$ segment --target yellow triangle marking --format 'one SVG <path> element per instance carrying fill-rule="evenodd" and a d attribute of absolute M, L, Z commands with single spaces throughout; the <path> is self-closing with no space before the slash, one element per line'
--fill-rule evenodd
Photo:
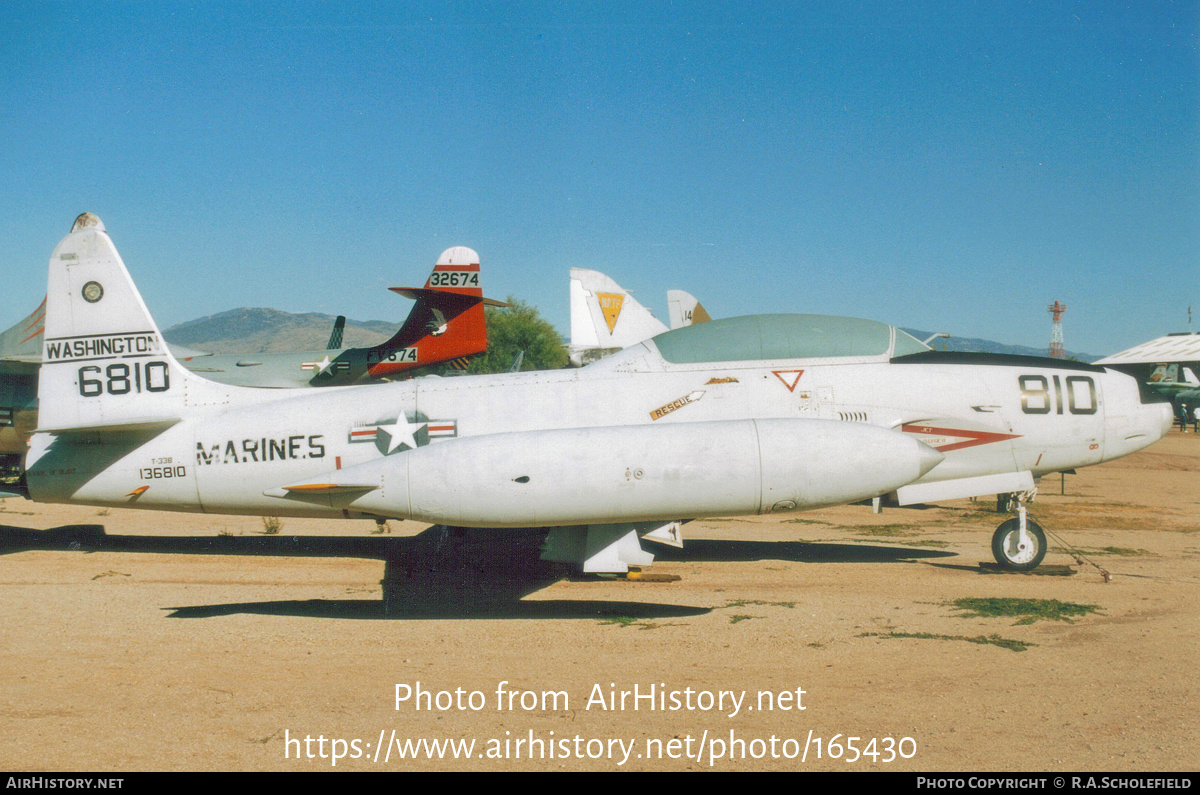
<path fill-rule="evenodd" d="M 624 294 L 601 293 L 597 291 L 596 295 L 603 315 L 610 332 L 613 333 L 615 325 L 618 319 L 623 303 L 625 296 Z"/>

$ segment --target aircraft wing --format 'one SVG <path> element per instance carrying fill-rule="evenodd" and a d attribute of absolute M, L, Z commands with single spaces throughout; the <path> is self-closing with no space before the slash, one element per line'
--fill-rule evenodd
<path fill-rule="evenodd" d="M 980 476 L 959 478 L 906 485 L 896 489 L 898 503 L 902 506 L 954 499 L 961 499 L 995 494 L 1028 492 L 1034 488 L 1034 480 L 1031 472 L 1026 470 Z"/>
<path fill-rule="evenodd" d="M 1101 365 L 1136 364 L 1162 364 L 1176 362 L 1200 362 L 1200 333 L 1177 333 L 1166 335 L 1098 360 L 1094 364 Z"/>

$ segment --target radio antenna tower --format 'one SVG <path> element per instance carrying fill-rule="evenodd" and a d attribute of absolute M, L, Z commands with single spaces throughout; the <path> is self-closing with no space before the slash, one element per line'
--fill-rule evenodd
<path fill-rule="evenodd" d="M 1052 330 L 1051 339 L 1049 347 L 1049 357 L 1059 359 L 1066 359 L 1065 354 L 1061 319 L 1067 308 L 1068 307 L 1057 300 L 1053 304 L 1048 306 L 1048 310 L 1052 317 Z"/>

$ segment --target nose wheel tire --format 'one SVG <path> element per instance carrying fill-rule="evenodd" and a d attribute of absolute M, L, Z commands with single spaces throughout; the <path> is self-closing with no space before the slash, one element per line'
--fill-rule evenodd
<path fill-rule="evenodd" d="M 995 532 L 992 542 L 992 548 L 995 559 L 1003 568 L 1013 571 L 1031 571 L 1041 563 L 1047 551 L 1047 542 L 1043 529 L 1031 520 L 1026 519 L 1026 528 L 1030 543 L 1021 546 L 1020 541 L 1020 518 L 1012 518 L 1002 523 Z"/>

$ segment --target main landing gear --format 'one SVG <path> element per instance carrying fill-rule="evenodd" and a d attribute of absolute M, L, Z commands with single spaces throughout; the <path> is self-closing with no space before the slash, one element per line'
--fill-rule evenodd
<path fill-rule="evenodd" d="M 1011 571 L 1030 571 L 1036 568 L 1043 560 L 1047 550 L 1047 543 L 1044 531 L 1037 523 L 1027 517 L 1026 502 L 1032 501 L 1035 491 L 1012 494 L 1018 516 L 1005 521 L 997 528 L 992 540 L 992 548 L 995 559 L 1002 567 Z"/>

